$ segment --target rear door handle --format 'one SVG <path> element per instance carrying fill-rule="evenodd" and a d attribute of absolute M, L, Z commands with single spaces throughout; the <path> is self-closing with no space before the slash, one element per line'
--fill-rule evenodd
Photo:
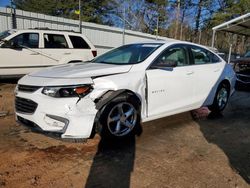
<path fill-rule="evenodd" d="M 38 52 L 34 52 L 29 55 L 39 55 L 39 53 Z"/>

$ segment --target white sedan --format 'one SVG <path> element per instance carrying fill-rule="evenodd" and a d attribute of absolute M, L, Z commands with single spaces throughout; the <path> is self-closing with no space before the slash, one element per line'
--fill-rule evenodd
<path fill-rule="evenodd" d="M 207 105 L 212 112 L 219 113 L 225 108 L 229 98 L 233 92 L 236 78 L 233 69 L 220 57 L 205 47 L 191 43 L 176 41 L 155 41 L 153 42 L 138 43 L 125 45 L 110 51 L 96 58 L 90 62 L 57 66 L 48 68 L 25 76 L 19 80 L 16 90 L 15 104 L 17 120 L 23 124 L 31 126 L 44 132 L 50 132 L 57 133 L 61 138 L 70 139 L 84 139 L 92 136 L 97 131 L 113 137 L 124 137 L 133 134 L 135 129 L 140 123 L 183 112 L 195 109 Z"/>

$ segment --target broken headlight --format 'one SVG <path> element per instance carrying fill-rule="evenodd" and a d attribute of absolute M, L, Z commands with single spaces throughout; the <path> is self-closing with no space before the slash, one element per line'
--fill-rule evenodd
<path fill-rule="evenodd" d="M 76 86 L 47 86 L 43 88 L 42 93 L 48 96 L 57 98 L 70 97 L 79 97 L 81 98 L 85 96 L 90 93 L 93 89 L 91 85 L 78 85 Z"/>

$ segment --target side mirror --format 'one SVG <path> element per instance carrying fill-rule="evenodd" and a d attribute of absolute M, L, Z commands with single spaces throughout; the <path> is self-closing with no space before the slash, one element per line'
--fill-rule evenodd
<path fill-rule="evenodd" d="M 4 44 L 1 46 L 4 48 L 13 48 L 11 49 L 19 48 L 23 48 L 19 45 L 18 44 L 16 41 L 4 41 Z"/>
<path fill-rule="evenodd" d="M 171 68 L 177 67 L 178 63 L 177 61 L 170 60 L 168 61 L 167 62 L 165 66 L 168 67 L 173 67 Z"/>
<path fill-rule="evenodd" d="M 173 68 L 177 66 L 178 64 L 178 62 L 174 60 L 162 60 L 164 61 L 160 61 L 156 63 L 156 66 L 163 67 L 169 67 Z"/>

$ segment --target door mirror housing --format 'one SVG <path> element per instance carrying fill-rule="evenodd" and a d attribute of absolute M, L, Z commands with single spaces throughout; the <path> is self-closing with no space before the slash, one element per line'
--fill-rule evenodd
<path fill-rule="evenodd" d="M 172 71 L 175 66 L 176 68 L 178 64 L 177 61 L 171 60 L 167 60 L 163 62 L 163 61 L 158 62 L 150 67 L 152 68 L 150 69 L 157 69 L 170 70 Z"/>
<path fill-rule="evenodd" d="M 3 45 L 1 46 L 4 48 L 9 48 L 13 49 L 18 48 L 23 48 L 15 41 L 6 41 L 8 40 L 4 41 Z"/>

